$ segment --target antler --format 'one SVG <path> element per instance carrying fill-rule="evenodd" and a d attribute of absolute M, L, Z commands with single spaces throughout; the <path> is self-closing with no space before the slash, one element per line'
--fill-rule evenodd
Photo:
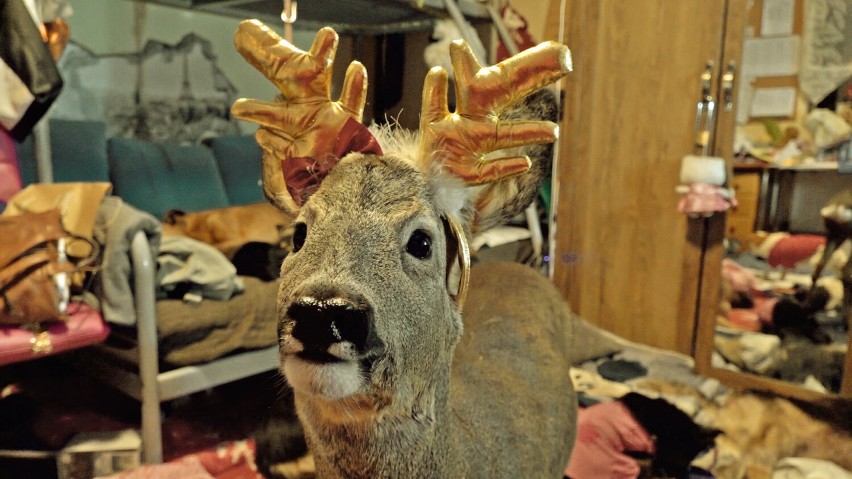
<path fill-rule="evenodd" d="M 365 66 L 354 60 L 347 69 L 340 101 L 334 102 L 330 99 L 330 83 L 338 36 L 330 27 L 318 31 L 309 52 L 302 51 L 288 42 L 257 20 L 248 20 L 240 23 L 234 38 L 236 48 L 245 59 L 271 81 L 281 93 L 276 102 L 245 99 L 236 100 L 231 110 L 234 117 L 260 124 L 256 138 L 263 151 L 263 184 L 265 195 L 278 206 L 292 211 L 298 208 L 317 187 L 321 179 L 344 152 L 356 150 L 376 151 L 378 146 L 373 139 L 361 136 L 361 122 L 367 93 L 367 76 Z"/>
<path fill-rule="evenodd" d="M 448 170 L 469 184 L 479 184 L 491 182 L 527 171 L 530 167 L 529 157 L 511 157 L 489 160 L 485 158 L 487 154 L 500 149 L 551 142 L 556 139 L 557 124 L 547 121 L 502 121 L 498 117 L 501 112 L 529 94 L 564 76 L 572 69 L 569 48 L 554 42 L 545 42 L 488 68 L 482 68 L 465 42 L 455 41 L 451 46 L 451 57 L 454 71 L 457 106 L 455 113 L 449 113 L 447 98 L 447 72 L 441 67 L 431 68 L 425 80 L 422 100 L 420 158 L 426 168 L 430 162 L 439 161 Z"/>

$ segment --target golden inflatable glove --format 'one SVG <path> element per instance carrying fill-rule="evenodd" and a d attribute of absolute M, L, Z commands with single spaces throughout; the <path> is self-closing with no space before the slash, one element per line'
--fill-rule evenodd
<path fill-rule="evenodd" d="M 231 111 L 236 118 L 261 124 L 255 137 L 263 151 L 263 185 L 266 195 L 277 205 L 291 211 L 298 207 L 288 195 L 281 163 L 293 158 L 311 158 L 321 164 L 333 159 L 333 147 L 340 132 L 349 120 L 361 123 L 366 98 L 367 86 L 366 68 L 358 62 L 352 62 L 347 70 L 340 100 L 335 102 L 330 99 L 330 84 L 334 59 L 338 43 L 338 35 L 329 27 L 318 31 L 309 52 L 302 51 L 278 36 L 275 32 L 256 20 L 248 20 L 240 23 L 235 36 L 235 47 L 247 61 L 271 81 L 281 93 L 277 101 L 271 102 L 247 99 L 236 100 Z"/>
<path fill-rule="evenodd" d="M 244 99 L 237 100 L 231 109 L 234 117 L 260 124 L 256 137 L 263 151 L 263 184 L 265 193 L 275 204 L 288 210 L 297 209 L 339 157 L 350 151 L 381 152 L 377 145 L 367 143 L 373 138 L 367 133 L 354 133 L 352 124 L 362 119 L 367 87 L 366 69 L 358 62 L 352 62 L 347 70 L 340 101 L 330 99 L 330 84 L 338 37 L 331 28 L 323 28 L 317 33 L 309 53 L 296 48 L 257 20 L 247 20 L 240 24 L 235 35 L 235 47 L 247 61 L 277 86 L 281 94 L 274 102 Z M 438 66 L 429 71 L 424 83 L 420 129 L 420 165 L 426 172 L 434 160 L 468 184 L 487 183 L 527 171 L 531 162 L 526 156 L 488 159 L 486 155 L 500 149 L 552 142 L 556 139 L 557 125 L 546 121 L 512 121 L 499 119 L 500 113 L 529 94 L 564 76 L 571 68 L 570 51 L 560 43 L 546 42 L 490 67 L 482 67 L 464 42 L 456 41 L 451 46 L 457 104 L 456 112 L 449 112 L 447 99 L 448 73 Z M 306 188 L 307 180 L 299 179 L 299 187 L 292 186 L 295 170 L 302 168 L 317 184 Z M 342 132 L 354 138 L 345 140 L 348 150 L 340 148 Z"/>
<path fill-rule="evenodd" d="M 572 70 L 569 48 L 555 42 L 546 42 L 518 54 L 490 67 L 481 67 L 468 45 L 460 40 L 451 43 L 450 52 L 454 73 L 457 108 L 454 113 L 449 113 L 447 99 L 448 74 L 442 67 L 435 67 L 430 70 L 424 83 L 420 129 L 421 139 L 420 149 L 421 161 L 441 161 L 444 167 L 469 184 L 484 184 L 527 171 L 530 166 L 530 159 L 524 156 L 493 159 L 486 159 L 487 154 L 500 149 L 553 142 L 557 136 L 558 125 L 547 121 L 510 121 L 498 119 L 502 112 L 528 95 L 559 79 Z"/>

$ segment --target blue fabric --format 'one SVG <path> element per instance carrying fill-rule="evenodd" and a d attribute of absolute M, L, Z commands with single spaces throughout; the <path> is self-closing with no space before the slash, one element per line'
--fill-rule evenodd
<path fill-rule="evenodd" d="M 193 211 L 266 201 L 260 183 L 262 158 L 260 148 L 252 136 L 226 136 L 209 139 L 206 146 L 177 146 L 123 138 L 106 139 L 106 125 L 102 121 L 50 120 L 49 124 L 53 178 L 55 182 L 106 181 L 113 183 L 113 194 L 120 196 L 131 205 L 160 218 L 170 209 Z M 16 145 L 19 158 L 23 183 L 27 185 L 39 181 L 32 135 Z"/>
<path fill-rule="evenodd" d="M 106 124 L 96 121 L 80 121 L 51 119 L 48 124 L 51 148 L 51 157 L 54 182 L 72 182 L 85 181 L 104 182 L 109 181 L 109 166 L 107 158 L 106 137 Z M 27 185 L 38 181 L 37 167 L 34 152 L 34 138 L 31 134 L 21 143 L 16 145 L 23 184 Z"/>
<path fill-rule="evenodd" d="M 217 163 L 229 201 L 233 205 L 239 205 L 266 201 L 261 186 L 261 174 L 262 152 L 253 136 L 224 136 L 212 138 L 206 142 L 212 151 Z"/>
<path fill-rule="evenodd" d="M 121 138 L 111 138 L 108 142 L 108 154 L 110 169 L 110 179 L 114 187 L 114 193 L 135 207 L 162 219 L 165 212 L 171 209 L 178 209 L 191 212 L 228 206 L 229 202 L 215 159 L 208 148 L 201 146 L 178 146 Z"/>

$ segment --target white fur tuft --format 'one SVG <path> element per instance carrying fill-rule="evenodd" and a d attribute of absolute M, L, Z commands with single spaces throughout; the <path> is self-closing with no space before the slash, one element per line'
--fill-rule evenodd
<path fill-rule="evenodd" d="M 434 203 L 438 211 L 456 218 L 461 218 L 461 212 L 469 198 L 470 192 L 466 184 L 456 176 L 445 171 L 440 164 L 436 162 L 432 165 L 428 174 L 428 180 L 432 191 Z"/>
<path fill-rule="evenodd" d="M 464 182 L 454 175 L 445 171 L 440 162 L 434 161 L 423 162 L 419 157 L 419 132 L 406 129 L 394 124 L 379 125 L 373 124 L 368 128 L 382 148 L 383 154 L 389 154 L 403 158 L 415 165 L 429 164 L 429 170 L 424 172 L 433 194 L 435 206 L 440 213 L 451 215 L 457 218 L 461 218 L 461 212 L 470 197 L 471 192 Z"/>
<path fill-rule="evenodd" d="M 381 146 L 383 154 L 389 154 L 406 159 L 417 165 L 419 153 L 419 132 L 409 130 L 400 126 L 396 122 L 391 123 L 382 125 L 376 124 L 371 124 L 368 128 L 370 132 Z"/>

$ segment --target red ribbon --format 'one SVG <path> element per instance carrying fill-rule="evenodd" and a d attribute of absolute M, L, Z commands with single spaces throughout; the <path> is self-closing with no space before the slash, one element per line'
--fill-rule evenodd
<path fill-rule="evenodd" d="M 382 150 L 377 141 L 365 126 L 351 118 L 349 118 L 337 136 L 332 149 L 332 153 L 325 159 L 319 160 L 309 157 L 297 157 L 282 159 L 281 164 L 282 171 L 286 182 L 288 191 L 297 205 L 301 207 L 314 192 L 318 189 L 321 182 L 332 168 L 348 153 L 355 152 L 378 155 L 382 155 Z"/>

